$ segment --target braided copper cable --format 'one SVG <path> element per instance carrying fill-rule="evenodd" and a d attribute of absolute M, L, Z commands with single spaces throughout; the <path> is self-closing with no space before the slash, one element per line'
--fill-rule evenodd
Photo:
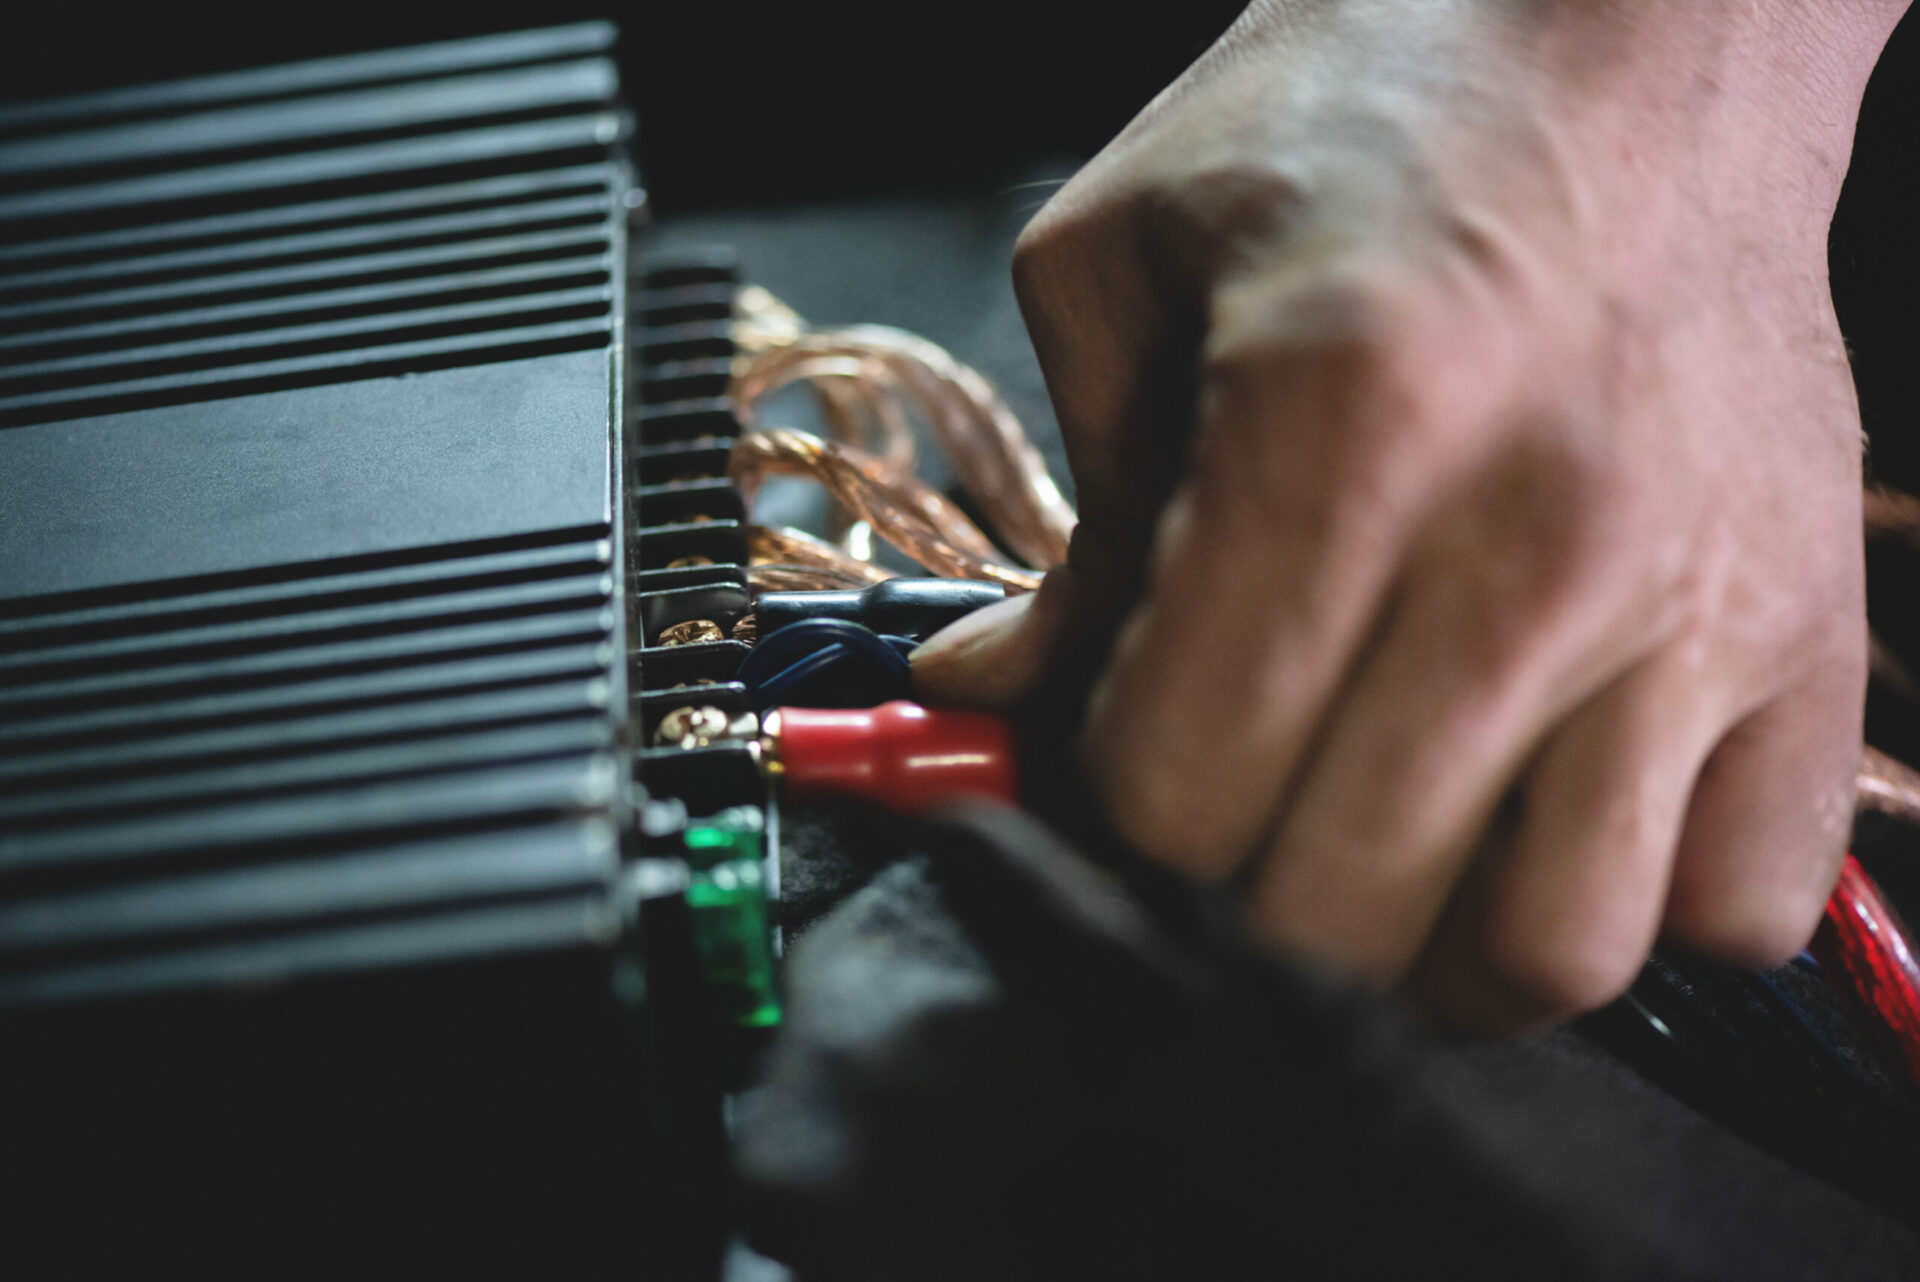
<path fill-rule="evenodd" d="M 762 589 L 756 582 L 755 590 L 819 590 L 828 588 L 863 587 L 895 576 L 877 565 L 850 557 L 837 546 L 794 528 L 757 525 L 748 526 L 750 576 L 757 576 L 771 585 Z M 778 579 L 781 586 L 770 586 Z"/>
<path fill-rule="evenodd" d="M 1860 766 L 1856 778 L 1856 809 L 1876 811 L 1920 827 L 1920 773 L 1901 762 L 1871 747 L 1864 747 Z"/>
<path fill-rule="evenodd" d="M 935 435 L 963 484 L 1008 546 L 1032 565 L 1045 566 L 1062 561 L 1076 517 L 1024 430 L 988 380 L 928 340 L 887 326 L 860 326 L 808 334 L 783 351 L 759 358 L 739 383 L 743 399 L 751 400 L 762 372 L 815 357 L 837 356 L 878 362 L 902 388 Z"/>
<path fill-rule="evenodd" d="M 748 567 L 748 585 L 755 595 L 765 592 L 818 591 L 853 589 L 870 586 L 870 580 L 821 568 L 794 564 L 771 563 Z"/>
<path fill-rule="evenodd" d="M 994 581 L 1021 592 L 1038 587 L 1040 574 L 1004 563 L 990 542 L 957 506 L 917 478 L 889 470 L 880 460 L 853 447 L 784 429 L 750 431 L 736 439 L 728 471 L 748 503 L 766 474 L 802 476 L 820 483 L 834 501 L 859 520 L 868 521 L 885 540 L 934 574 Z"/>
<path fill-rule="evenodd" d="M 902 414 L 909 408 L 928 424 L 966 489 L 1005 544 L 1032 566 L 1062 562 L 1076 517 L 1020 423 L 987 379 L 931 341 L 889 326 L 862 326 L 810 332 L 797 314 L 766 291 L 757 288 L 741 291 L 734 333 L 744 355 L 736 363 L 733 396 L 744 424 L 753 425 L 759 405 L 781 388 L 802 380 L 813 383 L 832 438 L 874 453 L 903 468 L 911 458 L 912 442 Z"/>
<path fill-rule="evenodd" d="M 917 448 L 908 419 L 909 391 L 889 366 L 879 359 L 856 352 L 820 352 L 805 338 L 751 359 L 736 376 L 734 387 L 735 410 L 744 428 L 758 427 L 760 407 L 777 392 L 796 383 L 810 383 L 831 439 L 872 453 L 897 470 L 912 470 Z"/>

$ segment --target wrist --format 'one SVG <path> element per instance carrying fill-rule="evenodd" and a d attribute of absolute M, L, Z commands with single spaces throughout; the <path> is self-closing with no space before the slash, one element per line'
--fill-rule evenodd
<path fill-rule="evenodd" d="M 1533 8 L 1535 56 L 1546 72 L 1576 92 L 1618 98 L 1623 87 L 1653 120 L 1671 112 L 1689 122 L 1767 122 L 1809 141 L 1834 140 L 1844 163 L 1861 94 L 1887 40 L 1906 7 L 1906 0 L 1833 0 L 1829 3 L 1745 3 L 1740 0 L 1709 0 L 1677 5 L 1664 0 L 1615 0 L 1605 3 L 1547 0 Z"/>
<path fill-rule="evenodd" d="M 1433 62 L 1410 58 L 1409 67 L 1472 92 L 1476 61 L 1493 76 L 1518 64 L 1543 78 L 1542 92 L 1571 102 L 1599 99 L 1638 107 L 1640 128 L 1666 114 L 1689 121 L 1719 105 L 1777 121 L 1807 145 L 1837 155 L 1843 173 L 1861 93 L 1909 0 L 1794 0 L 1757 4 L 1744 0 L 1483 0 L 1438 7 L 1393 0 L 1254 0 L 1206 59 L 1317 44 L 1330 37 L 1337 44 L 1430 51 Z"/>

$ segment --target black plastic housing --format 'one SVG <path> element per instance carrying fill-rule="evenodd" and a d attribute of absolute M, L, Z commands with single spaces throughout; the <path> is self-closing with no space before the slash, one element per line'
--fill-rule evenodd
<path fill-rule="evenodd" d="M 1004 599 L 1004 589 L 996 584 L 966 580 L 931 578 L 893 578 L 861 590 L 761 593 L 754 606 L 762 636 L 805 618 L 828 617 L 859 623 L 881 634 L 923 639 L 964 615 Z"/>
<path fill-rule="evenodd" d="M 699 981 L 690 944 L 645 892 L 633 827 L 631 648 L 630 566 L 684 546 L 739 545 L 738 499 L 710 485 L 658 499 L 665 524 L 639 538 L 626 516 L 628 235 L 642 199 L 629 164 L 610 25 L 589 23 L 0 107 L 0 1044 L 0 1198 L 7 1204 L 7 1262 L 19 1276 L 446 1272 L 530 1276 L 711 1277 L 722 1245 L 717 1087 L 686 993 Z M 713 392 L 711 289 L 662 302 L 677 370 L 648 400 Z M 678 592 L 743 594 L 739 579 L 663 569 Z M 649 485 L 706 473 L 711 450 L 698 444 Z"/>

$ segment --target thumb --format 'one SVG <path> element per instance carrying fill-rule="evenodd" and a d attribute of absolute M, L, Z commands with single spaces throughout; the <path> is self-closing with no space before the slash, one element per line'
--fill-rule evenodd
<path fill-rule="evenodd" d="M 978 610 L 943 628 L 910 655 L 915 696 L 930 704 L 1005 710 L 1025 701 L 1051 669 L 1057 657 L 1072 649 L 1086 632 L 1089 620 L 1105 613 L 1093 607 L 1086 576 L 1066 563 L 1048 572 L 1039 589 Z"/>

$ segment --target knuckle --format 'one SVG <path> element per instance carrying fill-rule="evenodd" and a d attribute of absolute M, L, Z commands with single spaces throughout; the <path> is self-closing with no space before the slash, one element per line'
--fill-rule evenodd
<path fill-rule="evenodd" d="M 1783 963 L 1803 948 L 1820 921 L 1851 834 L 1854 776 L 1858 766 L 1858 731 L 1836 736 L 1835 744 L 1809 747 L 1811 728 L 1797 709 L 1788 732 L 1772 726 L 1763 733 L 1788 735 L 1786 754 L 1762 759 L 1765 769 L 1737 761 L 1715 777 L 1717 754 L 1705 771 L 1706 811 L 1700 811 L 1701 791 L 1676 865 L 1666 911 L 1666 931 L 1672 938 L 1709 956 L 1751 967 Z M 1756 751 L 1759 740 L 1749 739 L 1745 746 Z"/>
<path fill-rule="evenodd" d="M 1096 803 L 1118 835 L 1144 855 L 1202 876 L 1223 873 L 1237 863 L 1242 851 L 1223 827 L 1225 813 L 1213 791 L 1189 769 L 1184 769 L 1135 724 L 1130 724 L 1110 682 L 1102 682 L 1093 694 L 1077 745 L 1077 757 Z"/>
<path fill-rule="evenodd" d="M 1057 211 L 1057 206 L 1051 200 L 1027 224 L 1018 236 L 1012 254 L 1011 267 L 1016 290 L 1033 287 L 1044 276 L 1051 261 L 1059 255 L 1062 244 L 1071 239 L 1070 221 Z"/>
<path fill-rule="evenodd" d="M 1769 967 L 1784 963 L 1805 947 L 1819 922 L 1826 896 L 1818 892 L 1795 891 L 1766 895 L 1729 895 L 1704 903 L 1696 899 L 1680 901 L 1669 914 L 1668 931 L 1673 938 L 1706 955 L 1743 967 Z"/>
<path fill-rule="evenodd" d="M 1404 383 L 1417 387 L 1431 382 L 1426 372 L 1408 368 L 1408 306 L 1386 270 L 1350 262 L 1317 264 L 1295 270 L 1280 266 L 1225 281 L 1210 296 L 1209 333 L 1201 355 L 1208 372 L 1229 378 L 1237 375 L 1264 382 L 1276 366 L 1308 371 L 1335 370 L 1327 387 L 1365 390 L 1377 384 Z"/>
<path fill-rule="evenodd" d="M 1203 801 L 1191 780 L 1177 777 L 1149 761 L 1142 763 L 1136 756 L 1103 754 L 1107 758 L 1104 769 L 1095 772 L 1095 785 L 1109 819 L 1118 833 L 1139 852 L 1160 862 L 1203 874 L 1225 872 L 1238 860 L 1223 853 L 1224 837 L 1218 831 L 1217 812 Z"/>
<path fill-rule="evenodd" d="M 1114 203 L 1089 189 L 1083 173 L 1054 194 L 1029 221 L 1016 239 L 1011 259 L 1011 273 L 1016 298 L 1024 309 L 1066 290 L 1078 288 L 1096 289 L 1114 273 L 1115 263 L 1132 262 L 1125 250 L 1124 217 Z"/>
<path fill-rule="evenodd" d="M 1488 528 L 1482 536 L 1492 545 L 1514 550 L 1520 572 L 1516 585 L 1523 599 L 1547 607 L 1614 571 L 1632 547 L 1633 498 L 1624 479 L 1611 469 L 1559 441 L 1523 436 L 1507 457 L 1491 470 L 1482 488 L 1481 507 Z"/>
<path fill-rule="evenodd" d="M 1845 842 L 1845 832 L 1820 838 L 1813 815 L 1790 825 L 1801 832 L 1799 859 L 1780 860 L 1777 852 L 1757 852 L 1758 857 L 1735 864 L 1717 859 L 1708 876 L 1693 870 L 1691 852 L 1682 852 L 1682 865 L 1667 907 L 1667 934 L 1703 954 L 1741 965 L 1778 965 L 1806 946 L 1825 909 Z"/>
<path fill-rule="evenodd" d="M 1631 513 L 1616 491 L 1617 481 L 1595 466 L 1551 451 L 1495 467 L 1480 483 L 1472 500 L 1435 526 L 1425 545 L 1422 569 L 1428 582 L 1445 586 L 1452 633 L 1464 648 L 1464 666 L 1471 675 L 1498 676 L 1524 653 L 1593 635 L 1629 605 L 1637 581 L 1635 539 L 1626 529 Z"/>
<path fill-rule="evenodd" d="M 1292 223 L 1306 205 L 1304 183 L 1269 161 L 1212 160 L 1197 168 L 1187 166 L 1141 192 L 1134 206 L 1141 234 L 1155 246 L 1167 269 L 1202 280 L 1244 267 L 1284 246 Z"/>
<path fill-rule="evenodd" d="M 1504 921 L 1481 937 L 1478 961 L 1482 970 L 1498 987 L 1522 997 L 1527 1005 L 1558 1015 L 1570 1015 L 1595 1009 L 1613 1000 L 1630 986 L 1644 961 L 1644 943 L 1581 921 L 1550 923 Z"/>
<path fill-rule="evenodd" d="M 1741 966 L 1762 967 L 1784 963 L 1805 947 L 1818 924 L 1831 889 L 1831 870 L 1835 869 L 1845 842 L 1838 842 L 1825 855 L 1799 860 L 1789 879 L 1768 875 L 1765 867 L 1748 870 L 1752 876 L 1727 867 L 1714 877 L 1684 876 L 1677 881 L 1666 912 L 1666 933 L 1673 939 L 1708 956 Z"/>
<path fill-rule="evenodd" d="M 1064 275 L 1063 266 L 1072 238 L 1072 231 L 1067 219 L 1049 213 L 1050 205 L 1031 221 L 1016 240 L 1011 263 L 1012 280 L 1016 298 L 1023 311 L 1031 318 L 1045 305 L 1050 294 L 1060 287 Z"/>
<path fill-rule="evenodd" d="M 1373 321 L 1353 323 L 1379 332 L 1307 338 L 1243 338 L 1216 328 L 1203 361 L 1201 381 L 1201 428 L 1191 466 L 1194 484 L 1205 504 L 1268 526 L 1277 523 L 1312 543 L 1352 522 L 1380 524 L 1407 508 L 1423 476 L 1430 473 L 1432 434 L 1424 430 L 1431 418 L 1423 384 L 1406 366 L 1395 340 Z"/>

